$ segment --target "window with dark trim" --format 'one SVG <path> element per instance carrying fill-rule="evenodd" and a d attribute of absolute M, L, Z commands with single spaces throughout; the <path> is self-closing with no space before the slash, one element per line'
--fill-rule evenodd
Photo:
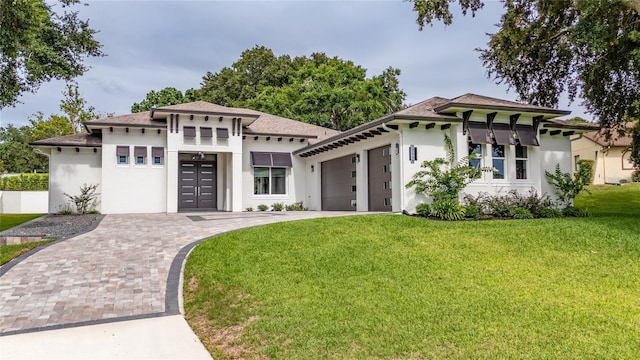
<path fill-rule="evenodd" d="M 147 151 L 147 147 L 145 146 L 135 146 L 134 149 L 135 164 L 138 165 L 142 165 L 146 164 Z"/>
<path fill-rule="evenodd" d="M 184 126 L 183 129 L 183 136 L 186 137 L 195 137 L 196 135 L 196 130 L 195 126 Z"/>
<path fill-rule="evenodd" d="M 482 144 L 478 144 L 470 142 L 468 144 L 468 155 L 470 155 L 474 154 L 474 158 L 469 160 L 469 166 L 477 168 L 481 168 L 482 164 Z"/>
<path fill-rule="evenodd" d="M 212 138 L 213 136 L 212 128 L 210 127 L 200 127 L 200 137 L 203 138 Z"/>
<path fill-rule="evenodd" d="M 229 132 L 227 128 L 216 128 L 216 135 L 218 139 L 228 139 L 229 137 Z"/>
<path fill-rule="evenodd" d="M 251 165 L 254 166 L 279 167 L 292 167 L 292 161 L 290 153 L 278 152 L 251 152 L 250 155 Z"/>
<path fill-rule="evenodd" d="M 492 155 L 493 175 L 493 179 L 505 179 L 505 165 L 506 151 L 504 145 L 495 145 L 495 143 L 492 147 Z"/>
<path fill-rule="evenodd" d="M 521 180 L 527 179 L 528 177 L 527 170 L 528 172 L 528 147 L 519 145 L 516 145 L 515 149 L 516 167 L 516 179 Z"/>
<path fill-rule="evenodd" d="M 117 146 L 116 149 L 117 163 L 120 164 L 128 164 L 129 152 L 129 146 Z"/>
<path fill-rule="evenodd" d="M 153 166 L 154 165 L 163 165 L 164 163 L 164 148 L 162 147 L 152 147 Z"/>
<path fill-rule="evenodd" d="M 254 195 L 275 195 L 286 194 L 286 168 L 268 167 L 254 167 Z"/>

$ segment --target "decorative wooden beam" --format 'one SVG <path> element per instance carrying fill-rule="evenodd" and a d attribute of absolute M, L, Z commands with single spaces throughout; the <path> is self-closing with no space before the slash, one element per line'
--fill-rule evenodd
<path fill-rule="evenodd" d="M 516 127 L 516 124 L 518 120 L 521 115 L 519 112 L 518 114 L 516 114 L 510 115 L 510 127 L 512 131 L 515 131 Z"/>
<path fill-rule="evenodd" d="M 399 129 L 399 126 L 397 125 L 386 125 L 387 127 L 392 129 L 397 130 Z"/>
<path fill-rule="evenodd" d="M 468 125 L 470 117 L 473 111 L 474 110 L 470 110 L 463 112 L 463 135 L 466 135 L 466 133 L 468 129 Z"/>
<path fill-rule="evenodd" d="M 294 140 L 293 136 L 292 138 L 289 139 L 290 142 L 293 142 Z"/>
<path fill-rule="evenodd" d="M 370 133 L 374 135 L 381 135 L 381 132 L 380 132 L 376 130 L 371 130 Z"/>
<path fill-rule="evenodd" d="M 378 127 L 377 130 L 381 132 L 381 133 L 388 132 L 388 130 L 387 130 L 382 127 Z"/>
<path fill-rule="evenodd" d="M 540 124 L 543 119 L 543 116 L 541 115 L 539 116 L 537 116 L 533 117 L 533 123 L 534 133 L 537 132 Z"/>
<path fill-rule="evenodd" d="M 414 128 L 418 127 L 419 123 L 420 122 L 415 121 L 417 122 L 413 122 L 409 124 L 409 128 Z"/>
<path fill-rule="evenodd" d="M 282 137 L 278 137 L 277 140 L 277 141 L 281 142 L 279 141 L 282 141 L 283 138 Z"/>
<path fill-rule="evenodd" d="M 61 152 L 61 147 L 57 147 L 57 151 L 60 152 Z"/>
<path fill-rule="evenodd" d="M 205 117 L 205 122 L 209 120 L 209 116 L 207 114 Z"/>
<path fill-rule="evenodd" d="M 112 132 L 113 132 L 113 127 L 109 127 L 109 131 Z"/>
<path fill-rule="evenodd" d="M 97 149 L 95 146 L 93 149 L 94 154 L 95 153 L 97 153 Z"/>
<path fill-rule="evenodd" d="M 450 128 L 452 126 L 450 125 L 452 124 L 449 123 L 441 125 L 441 130 L 445 130 Z"/>
<path fill-rule="evenodd" d="M 76 147 L 75 150 L 76 152 L 80 152 L 80 151 L 79 147 Z"/>
<path fill-rule="evenodd" d="M 492 129 L 492 125 L 495 118 L 497 114 L 497 112 L 495 112 L 487 114 L 487 125 L 489 129 Z"/>
<path fill-rule="evenodd" d="M 301 144 L 302 143 L 306 140 L 303 138 L 301 139 L 300 140 Z"/>
<path fill-rule="evenodd" d="M 566 131 L 561 134 L 564 136 L 570 136 L 576 133 L 574 132 L 576 131 Z"/>
<path fill-rule="evenodd" d="M 561 130 L 553 130 L 548 133 L 552 136 L 557 135 L 561 133 Z"/>
<path fill-rule="evenodd" d="M 357 134 L 357 136 L 356 134 L 357 138 L 361 139 L 365 139 L 368 137 L 362 134 Z"/>
<path fill-rule="evenodd" d="M 145 133 L 145 129 L 143 127 L 141 130 L 142 135 L 143 134 Z"/>
<path fill-rule="evenodd" d="M 258 140 L 258 138 L 260 137 L 256 136 L 255 135 L 254 140 Z"/>
<path fill-rule="evenodd" d="M 157 134 L 161 134 L 161 129 L 158 129 L 157 132 Z"/>
<path fill-rule="evenodd" d="M 271 137 L 269 136 L 268 135 L 265 139 L 266 141 L 270 141 Z"/>
<path fill-rule="evenodd" d="M 436 124 L 435 122 L 431 123 L 425 125 L 425 129 L 428 130 L 434 128 Z"/>
<path fill-rule="evenodd" d="M 129 128 L 127 126 L 125 129 L 126 134 L 127 133 L 129 132 Z"/>
<path fill-rule="evenodd" d="M 219 122 L 222 122 L 223 121 L 223 117 L 221 115 L 219 118 Z"/>
<path fill-rule="evenodd" d="M 170 132 L 173 133 L 174 129 L 174 114 L 170 114 Z"/>
<path fill-rule="evenodd" d="M 192 113 L 190 116 L 190 120 L 193 120 L 194 119 L 194 115 Z"/>
<path fill-rule="evenodd" d="M 375 136 L 369 132 L 364 133 L 363 134 L 366 138 L 370 138 Z"/>
<path fill-rule="evenodd" d="M 179 131 L 179 114 L 176 114 L 175 117 L 175 130 L 177 134 Z"/>
<path fill-rule="evenodd" d="M 546 134 L 548 131 L 548 129 L 541 129 L 540 132 L 540 134 Z"/>
<path fill-rule="evenodd" d="M 246 139 L 246 135 L 243 135 L 242 138 L 243 140 Z"/>
<path fill-rule="evenodd" d="M 353 136 L 353 137 L 348 138 L 354 142 L 359 142 L 360 140 L 357 136 Z"/>

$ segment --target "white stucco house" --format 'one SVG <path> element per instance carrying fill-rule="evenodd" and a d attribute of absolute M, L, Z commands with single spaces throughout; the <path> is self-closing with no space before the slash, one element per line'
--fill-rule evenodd
<path fill-rule="evenodd" d="M 429 200 L 404 187 L 423 161 L 445 156 L 444 133 L 453 140 L 457 158 L 461 158 L 474 151 L 480 154 L 478 163 L 498 169 L 493 173 L 487 173 L 465 189 L 466 193 L 519 191 L 527 192 L 534 187 L 540 194 L 553 192 L 544 176 L 545 170 L 553 171 L 557 163 L 567 172 L 571 171 L 571 135 L 594 129 L 591 125 L 577 125 L 554 119 L 570 112 L 470 94 L 451 99 L 435 97 L 344 132 L 340 132 L 248 109 L 230 108 L 201 101 L 158 108 L 151 111 L 88 121 L 86 133 L 37 141 L 31 144 L 50 158 L 50 186 L 49 211 L 55 213 L 68 203 L 63 193 L 78 194 L 81 184 L 99 184 L 99 210 L 103 213 L 147 213 L 213 210 L 238 212 L 264 204 L 301 202 L 311 210 L 403 211 L 414 212 L 417 204 Z"/>

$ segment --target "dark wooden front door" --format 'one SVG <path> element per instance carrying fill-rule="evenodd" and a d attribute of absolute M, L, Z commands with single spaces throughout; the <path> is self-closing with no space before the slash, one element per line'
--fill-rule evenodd
<path fill-rule="evenodd" d="M 391 185 L 391 165 L 390 146 L 389 145 L 374 149 L 368 151 L 368 177 L 369 199 L 369 211 L 392 211 L 391 198 L 392 194 Z"/>
<path fill-rule="evenodd" d="M 339 158 L 327 161 L 321 163 L 321 206 L 322 210 L 333 211 L 356 211 L 356 166 L 357 158 L 354 154 Z"/>
<path fill-rule="evenodd" d="M 179 166 L 178 193 L 178 210 L 198 209 L 215 210 L 217 207 L 216 194 L 216 162 L 188 161 L 181 161 Z"/>

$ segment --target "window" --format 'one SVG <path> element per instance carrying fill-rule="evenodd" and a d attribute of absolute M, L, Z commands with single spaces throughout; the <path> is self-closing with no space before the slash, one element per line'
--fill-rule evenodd
<path fill-rule="evenodd" d="M 153 166 L 154 165 L 163 165 L 164 153 L 164 148 L 162 147 L 152 147 Z"/>
<path fill-rule="evenodd" d="M 120 164 L 128 164 L 129 152 L 129 146 L 117 146 L 116 151 L 117 159 L 117 163 Z"/>
<path fill-rule="evenodd" d="M 470 157 L 473 153 L 474 155 L 474 159 L 470 159 L 469 161 L 469 165 L 471 166 L 479 169 L 482 165 L 482 145 L 469 142 L 468 149 L 468 154 Z"/>
<path fill-rule="evenodd" d="M 580 155 L 575 155 L 574 158 L 574 171 L 578 171 L 579 163 L 580 159 Z"/>
<path fill-rule="evenodd" d="M 526 146 L 516 145 L 515 149 L 516 165 L 516 179 L 527 179 L 527 173 L 528 149 Z"/>
<path fill-rule="evenodd" d="M 200 137 L 203 138 L 212 138 L 213 135 L 211 127 L 200 127 Z"/>
<path fill-rule="evenodd" d="M 493 145 L 492 148 L 493 166 L 494 170 L 493 175 L 493 179 L 505 179 L 505 145 Z"/>
<path fill-rule="evenodd" d="M 196 128 L 193 126 L 185 126 L 183 127 L 184 137 L 190 137 L 192 138 L 196 136 Z"/>
<path fill-rule="evenodd" d="M 357 177 L 357 173 L 356 171 L 352 171 L 351 173 L 351 177 L 353 178 Z"/>
<path fill-rule="evenodd" d="M 357 186 L 355 185 L 351 185 L 351 192 L 356 192 L 357 190 Z"/>
<path fill-rule="evenodd" d="M 625 170 L 633 170 L 634 168 L 633 160 L 631 158 L 631 151 L 627 151 L 622 154 L 622 169 Z"/>
<path fill-rule="evenodd" d="M 134 148 L 135 164 L 138 165 L 144 165 L 146 162 L 147 151 L 147 147 L 145 146 L 135 146 Z"/>
<path fill-rule="evenodd" d="M 258 195 L 281 194 L 286 194 L 286 168 L 255 167 L 254 168 L 254 194 Z"/>

